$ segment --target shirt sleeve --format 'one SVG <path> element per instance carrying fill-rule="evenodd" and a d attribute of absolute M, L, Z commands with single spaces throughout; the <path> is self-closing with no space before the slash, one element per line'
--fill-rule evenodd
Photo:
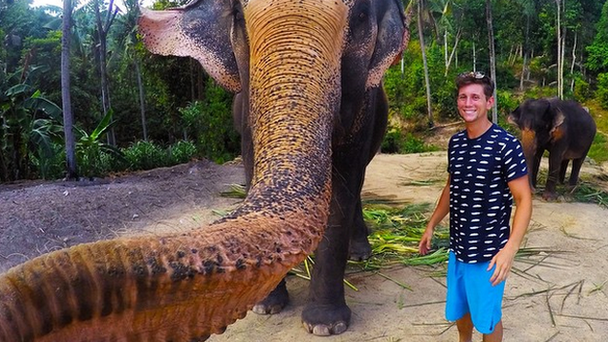
<path fill-rule="evenodd" d="M 503 161 L 503 171 L 507 182 L 516 179 L 525 175 L 528 173 L 526 162 L 522 147 L 520 143 L 517 139 L 513 137 L 509 137 L 509 138 L 503 149 L 502 157 Z"/>

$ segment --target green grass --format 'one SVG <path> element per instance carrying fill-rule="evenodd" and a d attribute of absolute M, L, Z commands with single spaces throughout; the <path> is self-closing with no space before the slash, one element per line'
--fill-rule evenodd
<path fill-rule="evenodd" d="M 584 105 L 589 108 L 591 114 L 595 120 L 598 132 L 595 137 L 594 141 L 588 154 L 588 156 L 598 163 L 608 161 L 608 111 L 602 109 L 597 101 L 593 100 L 585 103 Z"/>
<path fill-rule="evenodd" d="M 591 147 L 589 151 L 587 156 L 592 159 L 597 163 L 602 163 L 608 160 L 608 137 L 602 133 L 598 132 L 595 136 Z"/>
<path fill-rule="evenodd" d="M 594 185 L 585 181 L 580 181 L 579 185 L 575 188 L 572 194 L 573 199 L 578 202 L 591 203 L 595 203 L 608 209 L 608 192 L 600 189 L 595 188 Z"/>
<path fill-rule="evenodd" d="M 363 209 L 363 216 L 371 231 L 368 239 L 372 248 L 372 256 L 368 260 L 361 262 L 348 262 L 354 266 L 358 266 L 365 270 L 377 270 L 397 264 L 408 265 L 433 265 L 445 263 L 448 254 L 447 249 L 449 242 L 449 233 L 447 227 L 437 227 L 433 241 L 432 252 L 425 256 L 418 255 L 418 245 L 426 227 L 427 219 L 433 209 L 432 203 L 410 204 L 399 207 L 395 207 L 366 203 Z"/>

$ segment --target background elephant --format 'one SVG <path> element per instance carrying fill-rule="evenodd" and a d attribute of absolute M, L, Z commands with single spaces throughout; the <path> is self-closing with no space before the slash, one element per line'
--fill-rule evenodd
<path fill-rule="evenodd" d="M 409 37 L 400 0 L 199 0 L 177 9 L 143 12 L 139 27 L 147 47 L 154 53 L 195 57 L 218 83 L 236 94 L 235 119 L 243 135 L 243 155 L 249 188 L 247 198 L 234 213 L 206 228 L 180 235 L 140 237 L 85 244 L 37 258 L 0 275 L 0 340 L 78 341 L 83 340 L 182 341 L 204 340 L 212 333 L 222 333 L 227 325 L 242 317 L 279 284 L 287 272 L 316 249 L 317 260 L 311 282 L 309 301 L 301 317 L 309 331 L 322 335 L 344 332 L 350 321 L 350 310 L 344 301 L 343 276 L 351 236 L 361 242 L 366 234 L 361 214 L 360 192 L 366 167 L 380 144 L 387 122 L 387 101 L 380 82 L 385 71 L 404 48 Z M 271 310 L 275 303 L 263 304 L 259 311 Z M 284 292 L 278 306 L 284 305 L 287 296 Z"/>
<path fill-rule="evenodd" d="M 531 173 L 530 181 L 533 188 L 535 187 L 540 163 L 544 152 L 549 151 L 549 168 L 545 190 L 542 198 L 550 200 L 556 198 L 555 187 L 558 180 L 563 184 L 568 163 L 572 159 L 572 167 L 569 181 L 569 185 L 573 186 L 577 183 L 580 169 L 594 139 L 596 131 L 596 125 L 590 114 L 575 101 L 563 101 L 556 98 L 549 99 L 527 100 L 508 116 L 508 121 L 518 126 L 521 130 L 521 139 L 528 168 Z"/>

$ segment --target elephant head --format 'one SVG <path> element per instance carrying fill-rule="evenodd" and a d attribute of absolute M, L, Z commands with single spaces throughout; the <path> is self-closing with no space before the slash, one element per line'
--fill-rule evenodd
<path fill-rule="evenodd" d="M 530 180 L 533 189 L 536 185 L 536 180 L 540 163 L 543 153 L 550 143 L 555 139 L 559 139 L 562 130 L 558 129 L 564 122 L 565 117 L 563 112 L 553 105 L 549 99 L 539 99 L 537 100 L 527 100 L 515 109 L 507 118 L 508 122 L 518 126 L 521 131 L 521 140 L 528 168 L 532 173 Z"/>
<path fill-rule="evenodd" d="M 92 340 L 167 341 L 205 340 L 211 333 L 220 333 L 270 292 L 289 270 L 314 250 L 321 238 L 328 218 L 331 193 L 331 149 L 344 125 L 357 125 L 337 119 L 345 90 L 354 94 L 380 85 L 383 73 L 406 45 L 408 36 L 400 0 L 199 0 L 181 8 L 158 12 L 144 11 L 139 24 L 146 46 L 157 54 L 193 56 L 219 84 L 243 97 L 253 143 L 253 174 L 247 199 L 234 213 L 210 226 L 184 234 L 165 236 L 151 236 L 105 241 L 77 246 L 36 258 L 0 276 L 0 340 L 71 341 Z"/>

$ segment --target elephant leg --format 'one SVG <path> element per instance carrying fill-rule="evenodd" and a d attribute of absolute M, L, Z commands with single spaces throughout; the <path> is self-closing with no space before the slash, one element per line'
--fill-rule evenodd
<path fill-rule="evenodd" d="M 271 293 L 261 302 L 255 305 L 252 309 L 253 312 L 264 315 L 271 314 L 276 314 L 282 311 L 282 310 L 289 302 L 289 297 L 286 285 L 286 282 L 284 278 Z"/>
<path fill-rule="evenodd" d="M 358 210 L 359 196 L 357 191 L 360 187 L 363 175 L 363 167 L 353 167 L 353 163 L 343 163 L 351 167 L 336 170 L 336 165 L 334 165 L 334 176 L 332 182 L 332 191 L 331 213 L 325 235 L 315 253 L 315 265 L 313 269 L 308 302 L 302 313 L 302 322 L 307 331 L 316 335 L 333 335 L 342 333 L 347 329 L 350 323 L 351 311 L 345 302 L 343 281 L 348 253 L 351 230 Z"/>
<path fill-rule="evenodd" d="M 585 159 L 585 157 L 581 157 L 583 158 L 578 158 L 573 160 L 573 162 L 570 176 L 568 185 L 572 187 L 576 186 L 577 183 L 579 178 L 580 170 Z"/>
<path fill-rule="evenodd" d="M 367 158 L 364 164 L 368 165 L 380 149 L 381 144 L 387 128 L 388 118 L 388 103 L 383 88 L 380 87 L 373 91 L 369 102 L 370 110 L 368 117 L 374 117 L 371 132 L 371 137 L 367 151 Z M 368 260 L 372 253 L 372 249 L 368 239 L 370 232 L 363 218 L 361 198 L 361 190 L 363 186 L 364 173 L 358 188 L 355 192 L 357 195 L 357 206 L 355 210 L 354 225 L 350 242 L 349 259 L 356 261 Z"/>
<path fill-rule="evenodd" d="M 350 242 L 349 259 L 355 261 L 360 261 L 367 260 L 371 255 L 372 251 L 371 246 L 368 240 L 368 236 L 370 232 L 364 221 L 362 211 L 362 207 L 360 195 L 359 194 L 356 206 L 352 232 Z"/>
<path fill-rule="evenodd" d="M 247 191 L 249 189 L 253 175 L 253 147 L 251 127 L 249 126 L 248 109 L 248 99 L 246 95 L 242 93 L 239 93 L 234 96 L 233 105 L 233 118 L 235 127 L 241 136 L 241 154 L 244 167 L 246 184 Z"/>
<path fill-rule="evenodd" d="M 532 176 L 531 180 L 532 190 L 537 187 L 537 179 L 541 161 L 544 150 L 538 151 L 534 158 L 534 163 L 532 171 Z"/>
<path fill-rule="evenodd" d="M 566 160 L 563 160 L 560 167 L 559 180 L 559 184 L 564 184 L 565 176 L 567 168 L 569 163 L 569 159 L 564 159 Z"/>
<path fill-rule="evenodd" d="M 559 175 L 562 162 L 562 155 L 556 152 L 550 153 L 549 162 L 549 168 L 547 176 L 547 180 L 543 196 L 544 200 L 553 200 L 557 198 L 556 189 L 556 185 Z"/>

